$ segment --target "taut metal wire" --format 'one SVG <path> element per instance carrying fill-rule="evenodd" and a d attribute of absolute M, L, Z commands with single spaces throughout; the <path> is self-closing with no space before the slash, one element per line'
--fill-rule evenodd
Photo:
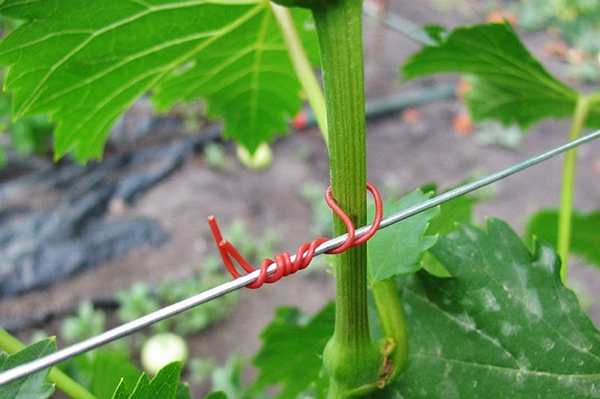
<path fill-rule="evenodd" d="M 148 326 L 239 289 L 254 282 L 258 278 L 260 270 L 241 277 L 184 300 L 171 305 L 93 337 L 26 364 L 18 366 L 0 374 L 0 386 L 51 366 L 70 358 L 133 333 Z M 407 209 L 394 214 L 382 220 L 380 229 L 384 228 L 458 197 L 490 184 L 542 162 L 571 149 L 600 137 L 600 130 L 588 135 L 569 142 L 537 156 L 483 178 L 461 186 Z M 316 249 L 316 255 L 320 255 L 342 244 L 347 239 L 345 234 L 325 242 Z M 366 226 L 356 230 L 356 237 L 361 237 L 371 226 Z M 268 270 L 268 275 L 274 274 L 276 267 L 274 263 Z M 292 256 L 292 262 L 296 257 Z"/>

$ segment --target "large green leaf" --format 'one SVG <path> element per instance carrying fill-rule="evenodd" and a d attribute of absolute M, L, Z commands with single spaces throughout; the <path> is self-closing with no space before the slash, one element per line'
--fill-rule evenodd
<path fill-rule="evenodd" d="M 524 46 L 509 24 L 487 24 L 459 28 L 444 36 L 437 35 L 436 45 L 427 46 L 411 57 L 401 69 L 406 79 L 410 79 L 435 73 L 456 72 L 468 75 L 473 84 L 472 89 L 465 95 L 472 115 L 475 120 L 494 118 L 507 125 L 513 123 L 526 127 L 546 117 L 566 117 L 573 113 L 578 95 L 576 91 L 562 83 L 549 74 Z M 593 118 L 588 119 L 588 124 L 592 125 L 597 122 L 600 108 L 596 106 L 591 109 Z"/>
<path fill-rule="evenodd" d="M 260 368 L 260 374 L 256 384 L 260 387 L 282 383 L 283 387 L 277 398 L 294 398 L 309 387 L 311 383 L 316 382 L 322 367 L 322 360 L 321 356 L 326 344 L 333 333 L 333 326 L 335 311 L 334 303 L 330 303 L 317 314 L 308 320 L 295 308 L 284 307 L 277 309 L 275 319 L 261 334 L 263 345 L 253 361 L 256 366 Z"/>
<path fill-rule="evenodd" d="M 273 133 L 286 130 L 286 117 L 298 111 L 301 105 L 298 95 L 300 87 L 294 73 L 277 23 L 268 0 L 191 0 L 187 1 L 159 0 L 138 1 L 134 0 L 5 0 L 0 7 L 0 14 L 27 21 L 0 42 L 0 64 L 10 66 L 6 81 L 6 89 L 15 92 L 13 105 L 14 117 L 46 113 L 58 124 L 55 133 L 55 150 L 58 157 L 73 149 L 79 160 L 100 157 L 109 130 L 118 117 L 143 93 L 153 88 L 155 102 L 163 109 L 180 100 L 187 101 L 197 97 L 207 99 L 209 116 L 223 116 L 225 120 L 224 135 L 236 139 L 253 152 L 260 143 L 269 140 Z M 294 11 L 298 21 L 307 19 L 307 11 Z M 309 29 L 311 24 L 301 23 L 299 29 Z"/>
<path fill-rule="evenodd" d="M 426 234 L 431 235 L 445 235 L 455 230 L 458 223 L 470 223 L 472 220 L 472 213 L 473 207 L 479 200 L 478 198 L 464 195 L 440 205 L 440 209 L 439 216 L 433 219 L 429 225 Z M 428 252 L 423 254 L 423 267 L 430 273 L 439 277 L 450 277 L 449 273 L 441 264 L 437 259 Z"/>
<path fill-rule="evenodd" d="M 144 373 L 139 379 L 132 393 L 130 394 L 124 382 L 120 382 L 111 399 L 175 399 L 178 391 L 178 383 L 181 371 L 181 362 L 174 362 L 167 365 L 160 370 L 151 381 Z"/>
<path fill-rule="evenodd" d="M 394 387 L 405 398 L 497 398 L 528 399 L 596 398 L 600 396 L 600 334 L 580 307 L 574 294 L 562 285 L 559 273 L 560 266 L 557 255 L 547 246 L 537 242 L 534 254 L 503 221 L 489 219 L 486 232 L 464 224 L 459 230 L 439 239 L 432 251 L 454 277 L 443 279 L 434 277 L 423 271 L 404 280 L 403 295 L 411 351 L 407 370 Z"/>
<path fill-rule="evenodd" d="M 380 231 L 368 241 L 368 279 L 370 284 L 382 281 L 399 274 L 413 273 L 421 268 L 420 258 L 423 252 L 435 244 L 436 236 L 424 236 L 430 221 L 439 214 L 439 208 L 433 208 L 388 227 Z M 428 199 L 430 195 L 417 190 L 408 194 L 398 201 L 387 201 L 384 205 L 384 211 L 386 216 L 418 204 Z M 373 219 L 374 209 L 372 205 L 369 209 L 369 218 Z"/>
<path fill-rule="evenodd" d="M 577 212 L 573 213 L 572 218 L 571 239 L 570 248 L 573 253 L 583 256 L 589 261 L 600 267 L 600 211 L 596 211 L 585 215 Z M 527 237 L 535 236 L 539 239 L 553 246 L 556 245 L 558 238 L 558 212 L 554 210 L 543 210 L 532 216 L 527 225 Z"/>
<path fill-rule="evenodd" d="M 46 369 L 37 372 L 8 384 L 0 386 L 0 398 L 21 399 L 45 399 L 50 397 L 54 391 L 54 385 L 45 382 L 45 379 L 51 369 Z M 10 356 L 5 353 L 0 353 L 0 373 L 18 366 L 32 361 L 55 352 L 56 348 L 56 343 L 54 338 L 48 338 L 26 347 Z"/>

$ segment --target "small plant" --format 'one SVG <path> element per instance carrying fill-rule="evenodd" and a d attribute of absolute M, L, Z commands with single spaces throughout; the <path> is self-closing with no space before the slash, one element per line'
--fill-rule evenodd
<path fill-rule="evenodd" d="M 4 165 L 8 151 L 13 150 L 20 155 L 42 154 L 43 155 L 50 151 L 53 126 L 45 115 L 39 115 L 21 119 L 15 122 L 11 121 L 11 111 L 12 97 L 4 91 L 0 96 L 0 167 Z"/>
<path fill-rule="evenodd" d="M 219 170 L 227 169 L 229 166 L 229 162 L 224 147 L 220 143 L 210 142 L 204 146 L 203 151 L 204 162 L 209 168 Z"/>
<path fill-rule="evenodd" d="M 144 283 L 136 283 L 128 290 L 119 292 L 117 296 L 119 307 L 117 312 L 120 322 L 126 322 L 131 321 L 157 310 L 166 305 L 177 302 L 223 283 L 227 280 L 226 276 L 218 267 L 218 260 L 213 257 L 207 257 L 200 273 L 191 276 L 181 281 L 170 278 L 165 279 L 155 289 Z M 235 293 L 209 303 L 205 306 L 199 307 L 183 314 L 153 325 L 152 330 L 156 333 L 171 331 L 181 335 L 193 334 L 226 317 L 238 303 L 238 297 Z"/>
<path fill-rule="evenodd" d="M 184 314 L 165 320 L 164 325 L 160 327 L 160 330 L 167 331 L 173 331 L 183 335 L 191 334 L 200 331 L 209 325 L 214 323 L 227 317 L 238 304 L 239 300 L 238 295 L 234 295 L 224 297 L 207 304 L 208 306 L 196 308 Z M 158 289 L 158 293 L 163 305 L 177 302 L 204 291 L 217 285 L 224 283 L 228 279 L 223 272 L 203 272 L 198 275 L 193 276 L 182 281 L 177 281 L 173 279 L 167 279 L 161 283 Z M 206 264 L 218 264 L 216 258 L 206 258 Z"/>
<path fill-rule="evenodd" d="M 137 318 L 157 310 L 160 308 L 160 300 L 154 294 L 150 285 L 142 282 L 137 282 L 128 289 L 117 292 L 116 297 L 119 304 L 117 311 L 117 317 L 122 322 L 126 322 Z M 161 323 L 153 325 L 153 329 L 162 329 Z"/>
<path fill-rule="evenodd" d="M 99 334 L 106 329 L 106 316 L 104 312 L 100 310 L 95 310 L 93 304 L 89 301 L 85 301 L 80 304 L 76 315 L 68 317 L 63 321 L 61 331 L 61 336 L 67 343 L 75 343 L 90 338 Z"/>
<path fill-rule="evenodd" d="M 366 244 L 353 247 L 335 256 L 336 299 L 314 315 L 306 315 L 293 308 L 279 308 L 272 323 L 261 333 L 262 345 L 252 362 L 260 369 L 256 381 L 245 387 L 240 383 L 241 363 L 234 359 L 222 373 L 214 372 L 216 390 L 208 398 L 262 398 L 271 386 L 281 387 L 276 398 L 311 398 L 404 397 L 413 399 L 441 397 L 532 398 L 595 398 L 600 381 L 600 335 L 564 283 L 575 220 L 572 215 L 575 151 L 566 156 L 561 208 L 557 221 L 558 254 L 548 245 L 534 238 L 529 246 L 504 222 L 490 218 L 483 229 L 470 224 L 473 200 L 466 198 L 420 213 L 377 234 Z M 108 128 L 137 95 L 151 89 L 160 108 L 202 95 L 208 102 L 208 114 L 224 116 L 226 137 L 233 138 L 251 153 L 285 126 L 285 118 L 300 109 L 298 91 L 303 87 L 320 123 L 329 154 L 332 197 L 352 220 L 347 223 L 334 217 L 333 235 L 345 234 L 349 226 L 363 226 L 370 220 L 366 197 L 366 140 L 361 17 L 362 0 L 279 0 L 292 11 L 262 0 L 222 2 L 108 1 L 81 2 L 72 0 L 31 2 L 7 0 L 0 7 L 0 12 L 27 21 L 0 44 L 0 62 L 10 66 L 6 87 L 17 93 L 13 109 L 16 116 L 48 112 L 56 122 L 56 153 L 59 157 L 72 151 L 80 161 L 100 157 Z M 586 126 L 597 126 L 600 120 L 600 94 L 583 94 L 555 79 L 532 57 L 508 24 L 489 24 L 458 28 L 450 33 L 437 26 L 425 29 L 432 43 L 410 58 L 401 69 L 405 80 L 442 72 L 467 74 L 472 86 L 465 98 L 474 120 L 493 119 L 525 128 L 545 118 L 573 117 L 569 138 L 577 138 Z M 133 389 L 123 381 L 110 387 L 114 398 L 189 398 L 185 385 L 178 384 L 181 365 L 174 362 L 161 370 L 152 381 L 141 375 Z M 19 351 L 9 335 L 1 334 L 0 343 L 10 355 L 0 356 L 0 371 L 55 350 L 49 340 Z M 26 390 L 35 398 L 48 398 L 52 388 L 44 384 L 45 370 L 27 382 L 19 381 L 0 387 L 0 396 Z M 432 193 L 416 190 L 400 199 L 385 201 L 386 214 L 423 203 Z M 324 102 L 310 67 L 315 44 L 313 26 L 319 45 L 325 95 Z M 74 399 L 95 396 L 99 387 L 89 383 Z M 244 243 L 247 237 L 227 236 L 232 241 Z M 97 7 L 96 18 L 88 18 L 91 5 Z M 52 19 L 43 18 L 52 9 Z"/>

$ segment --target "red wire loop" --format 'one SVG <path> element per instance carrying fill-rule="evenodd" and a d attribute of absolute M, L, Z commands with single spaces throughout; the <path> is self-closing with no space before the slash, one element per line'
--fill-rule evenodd
<path fill-rule="evenodd" d="M 316 248 L 330 239 L 319 236 L 311 242 L 302 244 L 296 252 L 296 256 L 293 263 L 289 252 L 284 252 L 275 256 L 274 260 L 268 258 L 262 261 L 258 278 L 254 282 L 247 285 L 248 288 L 254 289 L 259 288 L 265 283 L 274 283 L 282 278 L 305 268 L 309 265 L 315 255 Z M 331 187 L 326 190 L 325 199 L 328 205 L 347 227 L 347 236 L 345 241 L 337 247 L 325 253 L 338 254 L 358 245 L 362 245 L 375 234 L 379 227 L 383 216 L 383 207 L 380 192 L 372 185 L 367 182 L 367 188 L 371 193 L 375 201 L 375 216 L 370 228 L 364 234 L 357 238 L 355 235 L 356 229 L 351 219 L 340 207 L 333 198 Z M 234 279 L 241 277 L 233 262 L 234 259 L 248 274 L 256 270 L 237 250 L 229 241 L 223 238 L 216 220 L 214 216 L 209 216 L 208 222 L 222 259 L 228 271 Z M 268 277 L 267 268 L 274 263 L 277 265 L 275 273 Z"/>

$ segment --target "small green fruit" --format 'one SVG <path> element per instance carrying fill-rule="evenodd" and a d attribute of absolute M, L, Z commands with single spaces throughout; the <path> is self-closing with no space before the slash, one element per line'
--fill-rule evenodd
<path fill-rule="evenodd" d="M 273 158 L 273 154 L 270 146 L 266 143 L 261 143 L 253 154 L 249 154 L 251 153 L 244 147 L 238 145 L 236 152 L 238 159 L 246 168 L 254 170 L 258 170 L 263 169 L 269 166 L 272 162 Z"/>
<path fill-rule="evenodd" d="M 142 347 L 141 356 L 141 362 L 144 369 L 148 374 L 153 375 L 157 374 L 159 370 L 168 364 L 178 360 L 184 365 L 188 357 L 188 346 L 183 338 L 173 333 L 160 333 L 149 338 Z"/>

